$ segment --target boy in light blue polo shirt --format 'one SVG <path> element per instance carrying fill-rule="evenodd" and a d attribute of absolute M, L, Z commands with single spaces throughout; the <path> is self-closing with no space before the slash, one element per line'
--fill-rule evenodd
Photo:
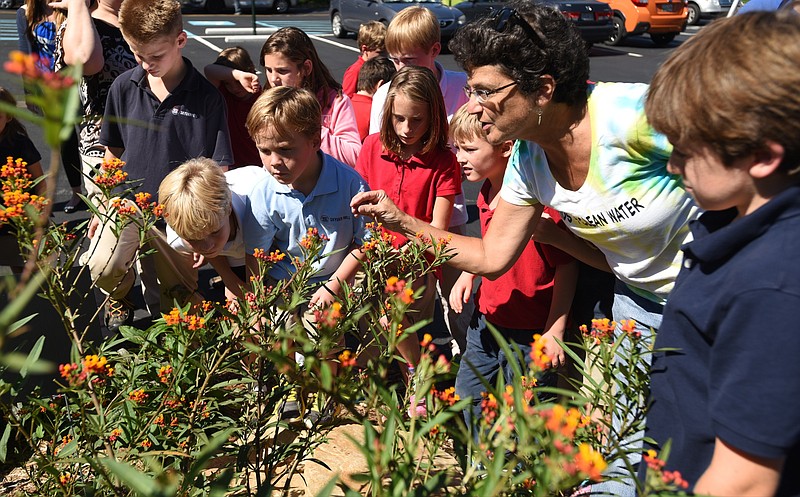
<path fill-rule="evenodd" d="M 352 283 L 365 255 L 361 248 L 367 236 L 365 217 L 353 217 L 349 204 L 353 196 L 370 188 L 354 169 L 320 151 L 321 110 L 315 95 L 304 89 L 280 86 L 267 90 L 257 99 L 248 115 L 246 126 L 257 147 L 263 165 L 269 175 L 255 186 L 247 200 L 248 207 L 242 220 L 247 267 L 250 273 L 260 277 L 257 261 L 253 254 L 255 249 L 267 251 L 279 250 L 289 256 L 271 267 L 268 276 L 276 280 L 288 280 L 296 270 L 291 262 L 295 257 L 303 259 L 300 242 L 312 227 L 326 240 L 319 260 L 314 262 L 315 272 L 311 282 L 319 285 L 309 300 L 308 308 L 324 308 L 332 304 L 342 289 L 342 282 Z M 291 423 L 304 422 L 311 425 L 328 416 L 324 409 L 305 411 L 302 396 L 291 396 L 280 407 L 280 418 Z M 294 314 L 301 319 L 303 326 L 313 325 L 313 316 L 299 308 Z"/>
<path fill-rule="evenodd" d="M 341 281 L 352 281 L 364 256 L 361 247 L 367 234 L 364 217 L 354 217 L 349 206 L 350 199 L 357 193 L 369 190 L 366 182 L 350 167 L 320 151 L 321 110 L 315 96 L 306 90 L 287 87 L 275 87 L 266 91 L 257 99 L 248 115 L 247 128 L 257 147 L 264 167 L 270 175 L 255 186 L 248 200 L 247 214 L 242 222 L 248 269 L 258 275 L 258 265 L 253 253 L 254 249 L 279 250 L 289 256 L 270 269 L 269 276 L 277 280 L 287 279 L 296 271 L 290 260 L 303 257 L 299 243 L 310 228 L 315 228 L 326 240 L 320 259 L 315 262 L 316 273 L 311 281 L 321 284 L 309 301 L 309 306 L 327 307 L 341 291 Z"/>

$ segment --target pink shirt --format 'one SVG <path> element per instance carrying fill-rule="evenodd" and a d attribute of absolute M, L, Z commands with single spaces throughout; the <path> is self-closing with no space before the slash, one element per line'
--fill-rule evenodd
<path fill-rule="evenodd" d="M 321 150 L 354 168 L 361 149 L 361 141 L 358 130 L 355 113 L 350 99 L 345 95 L 338 96 L 335 91 L 331 91 L 327 102 L 322 107 Z M 322 89 L 317 95 L 318 100 L 322 101 Z"/>

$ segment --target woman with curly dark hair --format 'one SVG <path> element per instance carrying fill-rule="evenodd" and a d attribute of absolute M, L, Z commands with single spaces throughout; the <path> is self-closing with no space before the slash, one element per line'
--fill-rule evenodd
<path fill-rule="evenodd" d="M 678 178 L 668 173 L 666 165 L 672 149 L 666 137 L 653 131 L 644 114 L 645 84 L 611 83 L 588 83 L 589 63 L 586 47 L 575 27 L 556 9 L 524 1 L 503 9 L 494 16 L 482 19 L 459 30 L 448 46 L 468 75 L 469 112 L 478 116 L 489 142 L 496 143 L 517 138 L 491 226 L 483 239 L 453 236 L 450 246 L 456 254 L 449 262 L 458 269 L 491 277 L 501 275 L 513 264 L 530 237 L 551 244 L 596 267 L 609 267 L 617 278 L 613 312 L 615 320 L 633 319 L 646 341 L 660 325 L 662 310 L 681 264 L 680 246 L 691 238 L 687 223 L 698 215 L 698 209 Z M 397 211 L 382 192 L 369 192 L 353 198 L 354 212 L 379 218 L 388 228 L 407 234 L 425 231 L 437 239 L 448 235 Z M 616 457 L 621 467 L 610 469 L 610 474 L 624 480 L 603 485 L 602 492 L 620 496 L 634 495 L 633 480 L 624 458 Z M 541 216 L 544 205 L 557 209 L 574 236 L 551 236 L 559 231 L 547 229 L 552 221 Z M 621 441 L 623 452 L 631 452 L 628 463 L 635 466 L 641 441 Z M 556 344 L 547 344 L 547 356 L 561 358 L 565 352 Z"/>

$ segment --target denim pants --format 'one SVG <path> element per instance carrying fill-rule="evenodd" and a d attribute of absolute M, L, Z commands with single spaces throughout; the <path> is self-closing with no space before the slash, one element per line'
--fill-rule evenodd
<path fill-rule="evenodd" d="M 655 340 L 655 333 L 660 326 L 663 312 L 663 305 L 649 300 L 635 293 L 623 282 L 616 281 L 613 309 L 613 317 L 616 322 L 623 320 L 636 320 L 636 330 L 640 332 L 643 340 L 652 345 Z M 609 465 L 605 472 L 606 477 L 619 478 L 616 480 L 593 484 L 591 488 L 591 495 L 604 496 L 632 497 L 636 496 L 635 476 L 641 460 L 643 431 L 639 431 L 620 441 L 621 448 L 632 451 L 624 458 L 617 459 Z M 618 430 L 623 422 L 618 416 L 614 416 L 612 420 L 614 429 Z M 626 466 L 626 458 L 628 464 L 633 468 L 634 472 L 632 476 Z M 651 355 L 645 355 L 648 365 L 651 359 Z M 628 399 L 620 398 L 619 403 L 625 403 Z"/>
<path fill-rule="evenodd" d="M 514 384 L 515 380 L 512 367 L 512 361 L 519 364 L 518 356 L 514 355 L 510 357 L 503 351 L 488 328 L 485 316 L 476 309 L 467 332 L 466 350 L 463 354 L 455 383 L 456 394 L 461 398 L 472 398 L 472 407 L 463 412 L 467 426 L 474 428 L 472 424 L 481 418 L 481 394 L 487 390 L 482 379 L 494 386 L 500 374 L 505 378 L 505 384 Z M 520 365 L 522 372 L 526 371 L 534 334 L 543 330 L 523 330 L 494 326 L 508 342 L 513 354 L 515 346 L 521 351 L 523 361 Z M 477 434 L 477 430 L 473 430 L 473 439 Z"/>

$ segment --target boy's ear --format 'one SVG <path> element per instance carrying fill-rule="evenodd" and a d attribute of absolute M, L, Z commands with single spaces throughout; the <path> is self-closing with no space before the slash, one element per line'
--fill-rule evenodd
<path fill-rule="evenodd" d="M 436 42 L 431 48 L 429 52 L 430 56 L 434 58 L 438 57 L 438 56 L 441 52 L 441 44 L 440 42 Z"/>
<path fill-rule="evenodd" d="M 182 49 L 186 46 L 188 39 L 188 37 L 185 31 L 181 31 L 179 34 L 177 39 L 178 47 Z"/>
<path fill-rule="evenodd" d="M 753 161 L 749 168 L 749 172 L 752 177 L 756 179 L 764 179 L 778 171 L 785 156 L 785 148 L 779 143 L 771 141 L 767 141 L 764 145 L 764 147 L 753 154 Z"/>
<path fill-rule="evenodd" d="M 514 141 L 512 140 L 506 140 L 500 145 L 502 154 L 503 157 L 508 158 L 510 157 L 513 149 Z"/>
<path fill-rule="evenodd" d="M 312 138 L 312 143 L 317 151 L 318 150 L 321 148 L 321 135 L 317 135 Z"/>

